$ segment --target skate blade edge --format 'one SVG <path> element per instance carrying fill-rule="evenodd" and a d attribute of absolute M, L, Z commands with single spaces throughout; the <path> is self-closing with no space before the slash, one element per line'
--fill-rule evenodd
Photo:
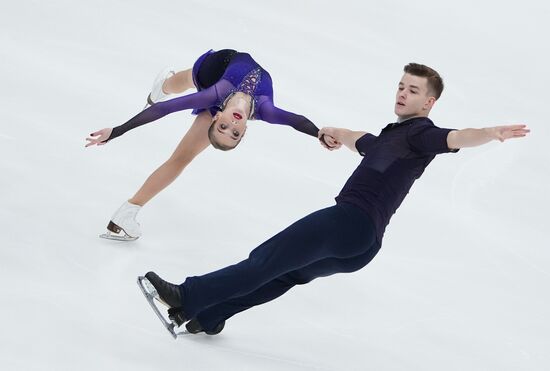
<path fill-rule="evenodd" d="M 128 242 L 137 240 L 140 237 L 133 237 L 126 235 L 125 236 L 119 235 L 115 235 L 110 232 L 106 232 L 108 233 L 100 234 L 99 237 L 105 239 L 120 241 L 123 241 Z"/>

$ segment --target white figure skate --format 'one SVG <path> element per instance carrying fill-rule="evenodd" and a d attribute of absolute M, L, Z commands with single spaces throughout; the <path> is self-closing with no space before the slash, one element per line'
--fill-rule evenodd
<path fill-rule="evenodd" d="M 122 241 L 133 241 L 141 236 L 141 229 L 139 224 L 136 220 L 136 216 L 142 206 L 132 204 L 126 201 L 121 206 L 115 213 L 111 219 L 107 227 L 108 232 L 99 236 L 103 238 Z"/>
<path fill-rule="evenodd" d="M 175 71 L 169 68 L 164 68 L 157 76 L 154 81 L 151 91 L 147 98 L 147 103 L 144 108 L 145 109 L 152 105 L 165 99 L 169 94 L 165 93 L 162 88 L 165 81 L 172 76 L 175 75 Z"/>

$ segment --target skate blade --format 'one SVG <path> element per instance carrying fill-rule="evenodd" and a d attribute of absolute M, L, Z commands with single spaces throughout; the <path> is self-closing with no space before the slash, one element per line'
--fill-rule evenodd
<path fill-rule="evenodd" d="M 101 238 L 119 241 L 134 241 L 138 239 L 138 237 L 133 237 L 126 235 L 119 235 L 113 234 L 110 232 L 108 232 L 104 234 L 100 234 L 99 237 Z"/>
<path fill-rule="evenodd" d="M 174 339 L 176 339 L 178 335 L 185 335 L 190 333 L 186 330 L 176 333 L 175 329 L 178 327 L 177 324 L 172 321 L 168 321 L 161 313 L 156 305 L 154 299 L 164 304 L 158 297 L 156 290 L 152 284 L 143 276 L 138 276 L 137 281 L 138 285 L 140 288 L 147 301 L 157 316 L 164 326 Z"/>
<path fill-rule="evenodd" d="M 125 230 L 117 225 L 112 221 L 109 221 L 108 225 L 107 226 L 107 233 L 105 234 L 101 234 L 100 237 L 102 238 L 115 240 L 122 241 L 133 241 L 137 239 L 139 237 L 133 237 L 127 234 Z"/>

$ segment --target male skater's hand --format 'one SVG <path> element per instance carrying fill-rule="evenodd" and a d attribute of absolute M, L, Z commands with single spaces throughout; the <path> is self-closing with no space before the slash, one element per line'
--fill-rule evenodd
<path fill-rule="evenodd" d="M 361 137 L 366 134 L 366 132 L 360 131 L 354 131 L 343 128 L 325 127 L 319 130 L 319 137 L 323 136 L 328 137 L 333 139 L 337 146 L 333 149 L 337 149 L 344 145 L 354 152 L 358 152 L 355 146 L 355 142 Z"/>
<path fill-rule="evenodd" d="M 103 145 L 107 143 L 107 141 L 111 135 L 113 129 L 111 128 L 104 128 L 89 135 L 91 136 L 85 139 L 89 142 L 89 143 L 84 146 L 87 147 L 94 145 Z"/>
<path fill-rule="evenodd" d="M 527 126 L 523 124 L 519 124 L 515 125 L 511 125 L 491 127 L 486 129 L 490 132 L 494 139 L 499 140 L 501 143 L 508 139 L 515 138 L 524 137 L 531 131 L 525 127 Z"/>

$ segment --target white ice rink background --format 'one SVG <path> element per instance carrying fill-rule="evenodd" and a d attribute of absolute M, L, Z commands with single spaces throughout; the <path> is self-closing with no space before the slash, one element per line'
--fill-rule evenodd
<path fill-rule="evenodd" d="M 208 1 L 2 1 L 0 9 L 0 333 L 0 369 L 13 370 L 550 370 L 550 282 L 548 125 L 550 5 L 542 1 L 500 2 L 460 1 Z M 394 93 L 404 65 L 412 61 L 431 65 L 443 75 L 447 87 L 430 116 L 438 126 L 460 128 L 526 123 L 532 131 L 529 137 L 438 156 L 414 186 L 388 227 L 382 250 L 372 263 L 357 273 L 321 279 L 295 288 L 279 299 L 231 318 L 220 336 L 200 335 L 172 340 L 158 322 L 135 284 L 135 277 L 151 269 L 174 282 L 238 262 L 253 248 L 302 216 L 333 203 L 333 199 L 361 158 L 346 149 L 329 153 L 311 138 L 286 127 L 251 122 L 243 143 L 229 154 L 207 148 L 184 172 L 182 176 L 144 208 L 139 216 L 144 236 L 132 244 L 98 239 L 114 210 L 137 190 L 149 174 L 169 156 L 194 119 L 189 112 L 179 112 L 132 131 L 102 147 L 84 148 L 87 133 L 123 123 L 142 108 L 153 78 L 162 67 L 187 68 L 207 49 L 232 48 L 249 52 L 274 78 L 275 103 L 285 109 L 306 115 L 319 126 L 337 126 L 376 133 L 393 119 Z"/>

